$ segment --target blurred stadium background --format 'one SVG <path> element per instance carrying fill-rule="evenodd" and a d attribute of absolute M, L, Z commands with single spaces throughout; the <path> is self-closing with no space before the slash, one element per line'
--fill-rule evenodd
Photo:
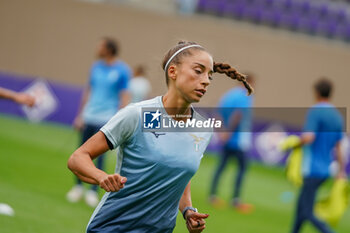
<path fill-rule="evenodd" d="M 309 107 L 313 102 L 312 84 L 320 77 L 329 77 L 335 84 L 333 102 L 340 107 L 349 107 L 350 65 L 350 1 L 320 0 L 200 0 L 196 1 L 180 0 L 92 0 L 88 1 L 66 0 L 0 0 L 0 86 L 19 91 L 26 89 L 36 80 L 40 79 L 50 94 L 55 109 L 49 109 L 40 124 L 29 121 L 26 109 L 4 100 L 0 100 L 0 202 L 10 204 L 15 210 L 15 217 L 0 215 L 0 232 L 58 232 L 83 232 L 93 210 L 82 203 L 74 204 L 66 202 L 65 195 L 73 183 L 72 175 L 66 167 L 66 161 L 78 144 L 78 135 L 70 126 L 76 113 L 82 89 L 87 79 L 90 66 L 93 61 L 97 41 L 105 35 L 117 38 L 121 46 L 121 58 L 133 67 L 143 63 L 147 68 L 147 75 L 152 85 L 152 96 L 160 95 L 166 91 L 165 79 L 160 64 L 164 53 L 174 44 L 183 39 L 197 42 L 205 46 L 214 56 L 215 60 L 228 62 L 241 71 L 255 73 L 257 80 L 255 107 Z M 256 211 L 250 215 L 241 215 L 228 207 L 214 210 L 207 202 L 209 187 L 216 164 L 215 152 L 209 151 L 193 181 L 192 193 L 195 206 L 211 215 L 205 232 L 274 233 L 288 232 L 291 224 L 297 190 L 285 179 L 283 166 L 274 166 L 284 161 L 283 155 L 277 155 L 271 159 L 269 148 L 263 148 L 259 160 L 251 165 L 244 192 L 244 199 L 255 205 Z M 200 106 L 216 106 L 221 94 L 237 84 L 219 75 L 201 101 Z M 234 166 L 230 166 L 221 182 L 220 195 L 228 200 L 232 188 Z M 349 210 L 335 228 L 338 233 L 350 232 Z M 186 232 L 185 225 L 179 215 L 175 233 Z M 116 155 L 111 152 L 108 157 L 108 170 L 112 173 Z M 322 188 L 321 196 L 327 195 L 329 184 Z M 310 225 L 303 232 L 316 232 Z"/>

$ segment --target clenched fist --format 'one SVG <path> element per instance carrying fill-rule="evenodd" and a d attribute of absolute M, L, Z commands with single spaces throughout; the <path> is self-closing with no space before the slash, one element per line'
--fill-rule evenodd
<path fill-rule="evenodd" d="M 100 178 L 99 181 L 99 186 L 103 189 L 108 192 L 116 192 L 123 188 L 124 188 L 124 184 L 126 183 L 127 179 L 126 177 L 121 176 L 118 174 L 114 174 L 110 175 L 106 174 Z"/>
<path fill-rule="evenodd" d="M 205 228 L 206 227 L 205 224 L 206 223 L 204 219 L 208 218 L 210 216 L 207 214 L 205 214 L 194 212 L 190 210 L 188 211 L 187 212 L 185 218 L 186 218 L 186 222 L 187 228 L 190 233 L 198 233 L 202 232 Z"/>

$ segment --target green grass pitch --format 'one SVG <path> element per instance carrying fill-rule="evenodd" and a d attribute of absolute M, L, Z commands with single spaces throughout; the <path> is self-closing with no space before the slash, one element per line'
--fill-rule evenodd
<path fill-rule="evenodd" d="M 71 187 L 73 183 L 73 176 L 66 167 L 66 161 L 78 144 L 78 135 L 69 127 L 53 124 L 33 124 L 23 120 L 1 115 L 0 122 L 0 203 L 7 203 L 15 209 L 15 217 L 0 215 L 0 233 L 78 233 L 84 231 L 93 210 L 82 201 L 75 204 L 68 203 L 65 198 L 66 193 Z M 285 180 L 283 168 L 267 167 L 252 162 L 243 191 L 244 200 L 255 205 L 256 211 L 249 215 L 242 215 L 227 206 L 222 209 L 216 209 L 210 206 L 207 201 L 209 187 L 217 161 L 214 156 L 206 156 L 203 160 L 199 170 L 192 181 L 192 197 L 193 205 L 203 212 L 211 215 L 207 220 L 207 229 L 203 232 L 212 233 L 280 233 L 289 232 L 294 210 L 294 204 L 297 190 Z M 228 202 L 231 194 L 235 167 L 232 160 L 221 180 L 219 195 Z M 349 210 L 335 229 L 339 233 L 350 233 L 350 212 Z M 182 233 L 187 232 L 181 215 L 179 213 L 174 233 Z M 107 171 L 113 172 L 116 157 L 114 152 L 109 152 L 107 160 Z M 316 232 L 311 225 L 306 224 L 302 232 L 307 233 Z M 321 190 L 321 196 L 327 192 L 327 185 Z"/>

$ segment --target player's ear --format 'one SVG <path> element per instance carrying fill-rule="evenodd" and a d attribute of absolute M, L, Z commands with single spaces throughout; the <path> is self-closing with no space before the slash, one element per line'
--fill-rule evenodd
<path fill-rule="evenodd" d="M 173 80 L 176 80 L 177 74 L 177 70 L 175 65 L 171 65 L 168 70 L 168 77 Z"/>

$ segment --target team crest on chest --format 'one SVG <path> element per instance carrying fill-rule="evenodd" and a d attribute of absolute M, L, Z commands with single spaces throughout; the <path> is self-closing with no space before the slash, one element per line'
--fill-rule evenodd
<path fill-rule="evenodd" d="M 206 138 L 196 136 L 195 134 L 189 134 L 193 137 L 194 141 L 195 151 L 198 152 L 199 150 L 199 148 L 200 142 L 204 140 Z"/>

